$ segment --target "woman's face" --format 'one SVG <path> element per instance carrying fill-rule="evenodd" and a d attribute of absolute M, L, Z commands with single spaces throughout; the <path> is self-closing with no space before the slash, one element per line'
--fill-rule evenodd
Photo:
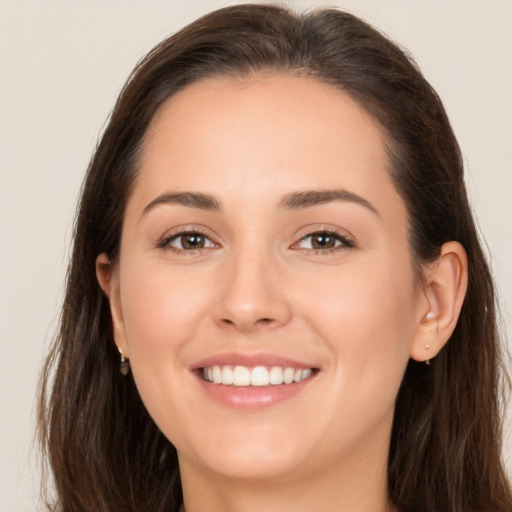
<path fill-rule="evenodd" d="M 181 469 L 242 478 L 290 477 L 360 467 L 386 457 L 396 395 L 407 363 L 424 302 L 412 269 L 406 209 L 390 178 L 388 161 L 380 128 L 348 96 L 311 78 L 278 75 L 256 77 L 250 80 L 210 79 L 193 84 L 169 99 L 149 127 L 138 177 L 126 208 L 119 261 L 113 273 L 111 298 L 116 342 L 128 356 L 140 395 L 153 419 L 178 450 Z"/>

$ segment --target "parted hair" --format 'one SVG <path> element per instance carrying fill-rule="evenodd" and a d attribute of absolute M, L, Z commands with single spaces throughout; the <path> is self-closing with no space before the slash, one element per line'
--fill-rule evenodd
<path fill-rule="evenodd" d="M 497 324 L 497 307 L 491 274 L 475 226 L 465 190 L 461 153 L 441 101 L 408 54 L 375 29 L 351 14 L 328 8 L 299 15 L 281 6 L 248 4 L 223 8 L 204 16 L 160 43 L 135 67 L 119 97 L 88 167 L 74 225 L 73 247 L 58 332 L 42 373 L 38 420 L 41 444 L 54 480 L 54 492 L 44 494 L 48 509 L 58 512 L 154 512 L 178 510 L 182 496 L 176 449 L 157 427 L 143 405 L 131 375 L 125 377 L 119 373 L 119 355 L 113 340 L 109 305 L 96 280 L 95 263 L 98 255 L 105 252 L 113 263 L 118 256 L 125 205 L 137 174 L 141 150 L 149 123 L 163 103 L 187 85 L 208 77 L 244 77 L 259 72 L 298 74 L 316 78 L 351 96 L 382 128 L 391 165 L 390 177 L 407 206 L 410 246 L 420 287 L 422 265 L 436 260 L 443 243 L 454 240 L 464 245 L 469 261 L 469 282 L 466 298 L 454 334 L 430 366 L 410 360 L 397 397 L 388 466 L 389 497 L 401 512 L 511 512 L 512 494 L 501 458 L 502 414 L 506 377 Z"/>

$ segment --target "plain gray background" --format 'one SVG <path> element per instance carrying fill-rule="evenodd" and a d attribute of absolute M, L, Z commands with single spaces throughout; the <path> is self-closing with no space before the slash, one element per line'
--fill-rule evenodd
<path fill-rule="evenodd" d="M 69 248 L 75 204 L 81 181 L 99 133 L 124 81 L 137 61 L 157 42 L 195 18 L 214 8 L 235 3 L 217 0 L 159 1 L 49 1 L 0 0 L 0 402 L 0 512 L 36 511 L 38 493 L 37 448 L 32 446 L 35 414 L 35 394 L 41 362 L 56 327 Z M 512 330 L 512 198 L 512 0 L 331 0 L 328 5 L 341 7 L 365 18 L 410 50 L 443 100 L 464 153 L 470 197 L 485 236 L 502 301 L 503 327 Z M 508 469 L 512 469 L 511 427 L 507 427 L 505 455 Z M 316 1 L 287 1 L 299 9 L 328 3 Z"/>

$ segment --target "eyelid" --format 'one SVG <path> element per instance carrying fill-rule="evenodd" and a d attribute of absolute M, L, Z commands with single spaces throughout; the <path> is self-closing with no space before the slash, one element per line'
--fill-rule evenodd
<path fill-rule="evenodd" d="M 219 243 L 215 241 L 215 237 L 211 235 L 207 229 L 200 227 L 188 225 L 181 225 L 183 226 L 178 226 L 168 231 L 155 242 L 155 247 L 159 249 L 167 249 L 174 252 L 181 253 L 194 254 L 201 251 L 210 250 L 214 248 L 221 247 Z M 181 249 L 170 245 L 170 242 L 184 235 L 195 235 L 199 235 L 210 241 L 212 246 L 194 249 Z"/>
<path fill-rule="evenodd" d="M 316 226 L 312 227 L 308 227 L 304 228 L 299 232 L 297 241 L 292 244 L 291 248 L 295 250 L 301 250 L 324 254 L 335 251 L 348 249 L 356 247 L 356 244 L 353 236 L 349 234 L 345 231 L 331 226 Z M 309 237 L 320 234 L 326 234 L 331 236 L 341 243 L 335 246 L 335 247 L 323 249 L 305 248 L 298 247 L 301 242 L 302 242 Z"/>
<path fill-rule="evenodd" d="M 302 228 L 297 235 L 297 241 L 290 246 L 291 249 L 326 254 L 330 252 L 349 249 L 357 246 L 353 236 L 345 231 L 331 226 L 321 225 Z M 216 241 L 216 236 L 211 234 L 210 230 L 201 226 L 193 225 L 182 225 L 169 230 L 155 242 L 155 247 L 161 249 L 166 249 L 178 253 L 194 254 L 203 251 L 221 247 L 220 243 Z M 183 249 L 171 246 L 169 242 L 185 235 L 192 235 L 195 234 L 205 237 L 212 245 L 208 247 L 201 247 L 197 249 Z M 298 245 L 309 237 L 319 234 L 326 234 L 335 238 L 340 243 L 331 248 L 320 249 L 308 248 L 302 248 Z"/>

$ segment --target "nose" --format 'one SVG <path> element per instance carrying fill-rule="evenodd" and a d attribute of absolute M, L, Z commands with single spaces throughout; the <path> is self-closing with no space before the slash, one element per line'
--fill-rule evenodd
<path fill-rule="evenodd" d="M 272 256 L 261 251 L 257 254 L 249 250 L 250 254 L 241 252 L 225 262 L 226 270 L 223 274 L 224 282 L 219 288 L 219 292 L 213 308 L 213 312 L 216 322 L 224 326 L 231 326 L 241 332 L 250 332 L 264 328 L 271 329 L 287 324 L 291 317 L 291 307 L 286 295 L 282 272 L 280 272 L 276 260 Z"/>

